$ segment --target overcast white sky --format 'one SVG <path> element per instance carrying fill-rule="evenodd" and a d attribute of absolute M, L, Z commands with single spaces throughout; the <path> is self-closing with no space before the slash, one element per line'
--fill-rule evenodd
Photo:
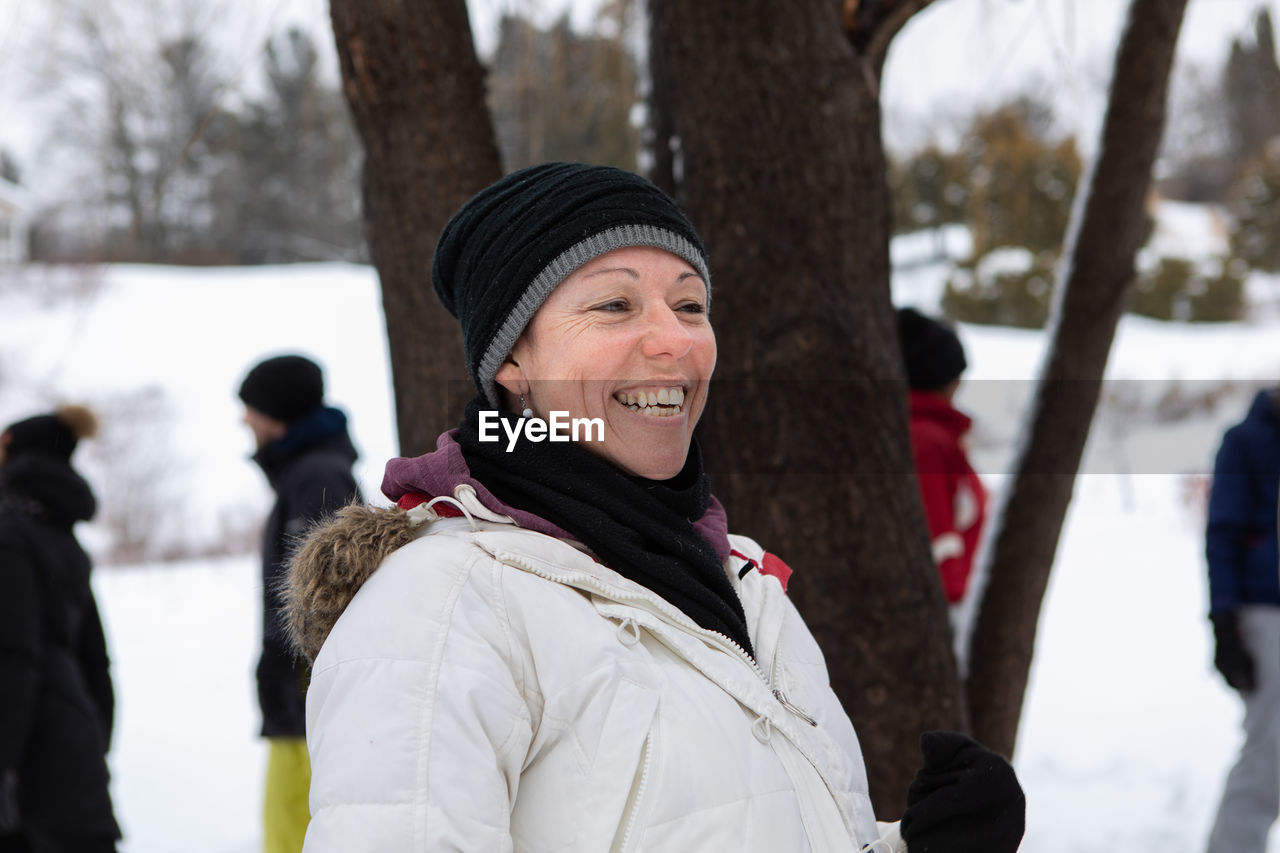
<path fill-rule="evenodd" d="M 884 97 L 886 134 L 891 144 L 909 144 L 954 125 L 954 116 L 1029 87 L 1051 99 L 1080 132 L 1085 149 L 1096 132 L 1112 57 L 1128 4 L 1125 0 L 938 0 L 914 18 L 894 42 L 886 68 Z M 63 0 L 0 0 L 0 146 L 13 152 L 26 169 L 28 184 L 39 181 L 42 144 L 48 137 L 50 99 L 38 73 L 54 61 L 49 44 Z M 189 1 L 216 34 L 228 66 L 252 74 L 265 37 L 298 23 L 315 33 L 335 67 L 325 0 L 109 0 L 112 9 L 135 10 L 144 21 L 148 11 Z M 1193 61 L 1214 69 L 1223 62 L 1233 36 L 1251 32 L 1251 19 L 1258 6 L 1267 5 L 1280 24 L 1280 0 L 1190 0 L 1179 46 L 1179 62 Z M 492 31 L 501 12 L 533 9 L 546 19 L 573 5 L 576 21 L 588 22 L 597 0 L 469 0 L 477 39 L 482 51 L 493 43 Z"/>

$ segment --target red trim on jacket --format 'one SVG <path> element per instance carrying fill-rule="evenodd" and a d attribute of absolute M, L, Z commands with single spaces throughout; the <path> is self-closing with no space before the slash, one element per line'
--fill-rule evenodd
<path fill-rule="evenodd" d="M 396 505 L 403 510 L 408 511 L 432 499 L 426 494 L 415 492 L 407 492 L 398 500 Z M 454 518 L 464 516 L 463 511 L 452 503 L 447 501 L 443 501 L 432 507 L 438 516 L 444 518 Z"/>
<path fill-rule="evenodd" d="M 748 556 L 734 549 L 730 554 L 746 561 L 759 570 L 761 574 L 774 576 L 779 580 L 784 592 L 786 591 L 789 579 L 793 571 L 782 559 L 769 552 L 764 552 L 763 564 L 758 564 Z"/>

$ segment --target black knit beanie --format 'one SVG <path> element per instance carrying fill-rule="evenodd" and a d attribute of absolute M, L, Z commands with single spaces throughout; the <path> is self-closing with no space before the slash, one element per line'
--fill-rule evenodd
<path fill-rule="evenodd" d="M 633 246 L 650 246 L 666 250 L 690 263 L 711 290 L 706 252 L 696 231 L 675 202 L 645 178 L 616 168 L 575 163 L 547 163 L 513 172 L 469 199 L 447 224 L 435 249 L 431 282 L 443 305 L 461 323 L 469 374 L 492 406 L 499 404 L 494 376 L 532 317 L 553 289 L 581 266 L 614 249 Z"/>
<path fill-rule="evenodd" d="M 934 391 L 942 389 L 961 376 L 967 365 L 963 347 L 957 335 L 947 326 L 910 308 L 902 308 L 897 311 L 898 332 L 909 385 L 912 389 Z"/>
<path fill-rule="evenodd" d="M 239 397 L 245 404 L 275 420 L 290 424 L 317 409 L 323 404 L 324 390 L 321 368 L 314 361 L 299 355 L 284 355 L 264 360 L 251 369 L 240 386 Z"/>
<path fill-rule="evenodd" d="M 97 431 L 97 419 L 89 409 L 74 405 L 64 405 L 52 413 L 39 415 L 19 421 L 5 428 L 0 435 L 5 436 L 3 454 L 6 458 L 18 456 L 30 452 L 42 452 L 69 461 L 80 439 L 91 437 Z"/>

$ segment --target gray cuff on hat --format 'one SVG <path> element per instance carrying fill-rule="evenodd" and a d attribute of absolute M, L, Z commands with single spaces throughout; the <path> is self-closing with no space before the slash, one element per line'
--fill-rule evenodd
<path fill-rule="evenodd" d="M 710 275 L 704 256 L 689 240 L 671 231 L 653 225 L 631 224 L 612 228 L 590 236 L 566 250 L 548 264 L 530 283 L 487 348 L 479 366 L 477 379 L 489 403 L 496 408 L 500 406 L 495 377 L 497 371 L 538 309 L 555 288 L 581 266 L 615 249 L 636 246 L 650 246 L 670 252 L 688 262 L 699 274 L 706 286 L 709 310 L 711 294 Z"/>

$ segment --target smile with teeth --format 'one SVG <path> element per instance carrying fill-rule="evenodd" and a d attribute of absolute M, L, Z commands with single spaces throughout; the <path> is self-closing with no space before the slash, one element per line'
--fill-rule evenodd
<path fill-rule="evenodd" d="M 634 411 L 644 415 L 659 417 L 679 416 L 682 412 L 685 395 L 683 388 L 677 386 L 647 391 L 623 391 L 615 393 L 614 398 L 619 402 Z"/>

